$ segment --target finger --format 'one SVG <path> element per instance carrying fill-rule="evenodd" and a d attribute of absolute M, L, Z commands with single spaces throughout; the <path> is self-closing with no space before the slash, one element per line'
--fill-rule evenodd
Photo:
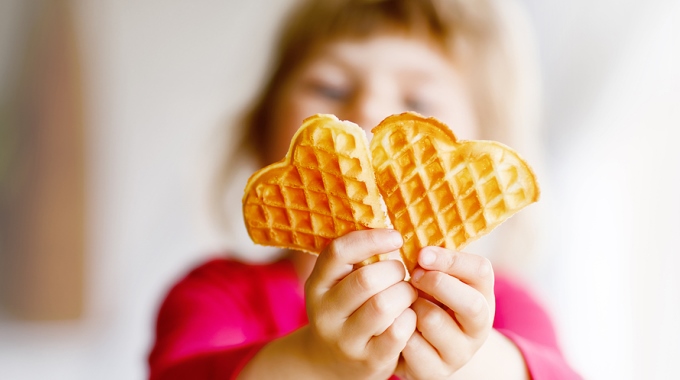
<path fill-rule="evenodd" d="M 460 343 L 461 338 L 463 335 L 455 320 L 445 310 L 429 301 L 420 298 L 415 301 L 411 307 L 415 311 L 417 318 L 417 329 L 421 334 L 438 352 L 446 347 L 451 345 L 455 346 Z"/>
<path fill-rule="evenodd" d="M 418 263 L 424 269 L 443 272 L 453 276 L 483 292 L 493 292 L 493 268 L 490 261 L 486 258 L 482 256 L 461 252 L 454 251 L 440 247 L 428 246 L 421 250 L 418 257 Z"/>
<path fill-rule="evenodd" d="M 352 271 L 353 265 L 361 262 L 375 255 L 390 252 L 399 248 L 403 243 L 402 237 L 397 231 L 388 229 L 371 229 L 369 230 L 353 231 L 332 241 L 325 250 L 321 252 L 308 281 L 314 287 L 318 287 L 325 292 Z"/>
<path fill-rule="evenodd" d="M 410 338 L 415 333 L 417 317 L 414 311 L 407 307 L 383 333 L 370 339 L 367 346 L 368 351 L 372 356 L 378 360 L 387 360 L 398 357 L 400 353 L 405 347 Z"/>
<path fill-rule="evenodd" d="M 417 268 L 414 272 L 411 281 L 414 287 L 430 295 L 447 307 L 451 309 L 454 314 L 455 320 L 466 334 L 476 337 L 492 322 L 492 317 L 493 310 L 489 303 L 493 301 L 493 295 L 491 300 L 487 299 L 481 292 L 454 277 L 439 271 L 426 271 L 421 268 Z M 434 307 L 440 308 L 430 303 Z"/>
<path fill-rule="evenodd" d="M 330 312 L 334 312 L 343 318 L 347 318 L 369 299 L 376 294 L 404 280 L 405 276 L 405 270 L 403 264 L 396 260 L 389 260 L 375 263 L 374 264 L 362 267 L 352 272 L 343 279 L 335 286 L 328 291 L 324 297 L 327 303 L 325 306 Z"/>
<path fill-rule="evenodd" d="M 454 371 L 462 366 L 470 360 L 475 351 L 471 349 L 471 340 L 463 333 L 450 315 L 443 309 L 424 299 L 419 299 L 412 305 L 417 317 L 417 328 L 420 332 L 422 336 L 438 353 L 440 366 L 429 369 L 443 378 L 446 373 Z"/>
<path fill-rule="evenodd" d="M 433 378 L 433 365 L 430 363 L 440 363 L 442 360 L 438 352 L 423 336 L 420 332 L 416 329 L 406 344 L 402 351 L 402 355 L 404 359 L 404 365 L 402 369 L 407 375 L 403 377 L 427 379 L 425 378 Z"/>
<path fill-rule="evenodd" d="M 356 344 L 366 346 L 371 338 L 383 334 L 393 323 L 398 316 L 414 302 L 417 297 L 417 293 L 413 287 L 405 281 L 402 281 L 374 295 L 353 313 L 347 320 L 343 328 L 348 340 L 350 337 L 356 337 Z"/>
<path fill-rule="evenodd" d="M 423 337 L 421 332 L 417 328 L 417 323 L 416 325 L 416 329 L 410 338 L 402 351 L 402 354 L 407 361 L 412 362 L 416 361 L 421 362 L 431 361 L 435 359 L 442 360 L 434 347 Z M 417 314 L 414 310 L 414 315 L 416 315 L 416 322 L 417 320 Z"/>

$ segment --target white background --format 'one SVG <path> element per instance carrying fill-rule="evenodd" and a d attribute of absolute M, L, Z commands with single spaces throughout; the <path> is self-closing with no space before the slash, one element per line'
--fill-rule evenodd
<path fill-rule="evenodd" d="M 259 84 L 279 19 L 291 1 L 243 1 L 79 0 L 76 14 L 82 40 L 88 109 L 89 175 L 88 311 L 82 321 L 38 324 L 17 321 L 0 314 L 0 379 L 140 379 L 146 376 L 145 358 L 150 344 L 154 315 L 162 293 L 187 267 L 218 251 L 222 242 L 208 222 L 205 196 L 220 140 L 231 133 L 228 122 L 249 99 Z M 590 379 L 680 379 L 676 361 L 680 356 L 680 292 L 678 243 L 680 232 L 680 51 L 680 1 L 658 0 L 644 2 L 603 0 L 542 1 L 524 0 L 539 45 L 544 86 L 544 141 L 549 151 L 548 171 L 552 185 L 549 239 L 534 278 L 554 315 L 566 355 L 580 372 Z M 18 45 L 14 40 L 22 11 L 21 0 L 0 0 L 0 86 L 6 84 Z"/>

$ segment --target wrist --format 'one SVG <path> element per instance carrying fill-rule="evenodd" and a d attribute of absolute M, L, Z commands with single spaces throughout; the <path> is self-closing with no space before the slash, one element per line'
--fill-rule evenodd
<path fill-rule="evenodd" d="M 321 338 L 310 326 L 305 326 L 302 330 L 300 336 L 301 341 L 300 345 L 302 354 L 316 367 L 318 378 L 333 380 L 340 380 L 350 378 L 356 378 L 353 363 L 344 360 L 341 354 L 334 352 L 328 345 L 323 343 Z"/>
<path fill-rule="evenodd" d="M 298 342 L 299 352 L 314 369 L 316 378 L 333 380 L 354 379 L 383 379 L 388 378 L 393 374 L 394 368 L 386 374 L 386 368 L 379 369 L 372 366 L 370 362 L 370 358 L 361 360 L 349 358 L 338 352 L 332 350 L 308 325 L 299 330 Z"/>
<path fill-rule="evenodd" d="M 318 336 L 309 325 L 303 327 L 296 332 L 297 348 L 300 356 L 307 362 L 317 378 L 330 379 L 341 379 L 342 377 L 336 367 L 338 362 L 337 358 L 332 354 L 327 346 L 323 344 Z"/>

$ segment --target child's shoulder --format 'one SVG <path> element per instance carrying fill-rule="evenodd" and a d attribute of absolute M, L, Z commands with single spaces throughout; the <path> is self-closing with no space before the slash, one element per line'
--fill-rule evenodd
<path fill-rule="evenodd" d="M 175 281 L 168 291 L 161 306 L 162 311 L 177 308 L 186 309 L 188 304 L 194 307 L 215 307 L 222 308 L 226 305 L 238 305 L 245 307 L 255 300 L 262 301 L 271 298 L 271 295 L 286 288 L 293 288 L 297 282 L 295 271 L 291 263 L 285 260 L 262 264 L 254 264 L 237 261 L 226 257 L 220 257 L 206 260 L 196 265 L 185 274 Z"/>
<path fill-rule="evenodd" d="M 513 273 L 501 271 L 502 272 L 496 273 L 494 289 L 497 304 L 501 303 L 510 303 L 514 304 L 521 303 L 539 303 L 540 299 L 535 292 L 537 290 L 532 287 L 530 282 Z"/>
<path fill-rule="evenodd" d="M 215 257 L 206 260 L 193 267 L 179 282 L 204 283 L 220 283 L 225 282 L 233 284 L 243 281 L 250 282 L 256 280 L 265 282 L 269 279 L 275 279 L 282 276 L 287 277 L 295 274 L 292 264 L 288 260 L 283 260 L 266 263 L 249 263 L 232 259 L 227 256 Z"/>
<path fill-rule="evenodd" d="M 237 275 L 240 273 L 249 272 L 253 270 L 253 266 L 249 265 L 249 264 L 233 260 L 227 257 L 212 257 L 192 267 L 186 275 L 184 280 L 191 280 L 209 277 L 221 277 L 233 275 Z"/>

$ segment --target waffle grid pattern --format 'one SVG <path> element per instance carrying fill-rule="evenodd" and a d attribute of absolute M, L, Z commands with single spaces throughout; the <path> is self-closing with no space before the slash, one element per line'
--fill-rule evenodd
<path fill-rule="evenodd" d="M 428 245 L 436 245 L 460 249 L 469 242 L 493 229 L 510 215 L 531 202 L 524 189 L 525 185 L 519 179 L 515 158 L 510 156 L 502 149 L 489 150 L 478 149 L 478 143 L 470 142 L 458 144 L 453 148 L 442 145 L 428 134 L 418 132 L 416 128 L 397 128 L 386 138 L 381 140 L 382 144 L 373 148 L 374 166 L 378 183 L 383 193 L 390 218 L 396 229 L 403 233 L 405 242 L 401 253 L 417 252 L 421 248 Z M 414 257 L 404 253 L 402 257 Z M 411 269 L 416 263 L 410 263 Z"/>
<path fill-rule="evenodd" d="M 324 249 L 330 241 L 351 231 L 373 227 L 383 227 L 380 217 L 378 189 L 372 181 L 367 181 L 366 176 L 371 174 L 368 159 L 368 150 L 362 142 L 357 142 L 355 136 L 338 128 L 309 128 L 301 137 L 293 152 L 292 165 L 282 168 L 283 172 L 273 173 L 255 187 L 254 195 L 248 198 L 245 212 L 252 216 L 248 219 L 251 236 L 255 242 L 265 242 L 281 247 L 290 247 L 318 253 Z M 357 150 L 357 144 L 362 144 L 363 148 Z"/>

